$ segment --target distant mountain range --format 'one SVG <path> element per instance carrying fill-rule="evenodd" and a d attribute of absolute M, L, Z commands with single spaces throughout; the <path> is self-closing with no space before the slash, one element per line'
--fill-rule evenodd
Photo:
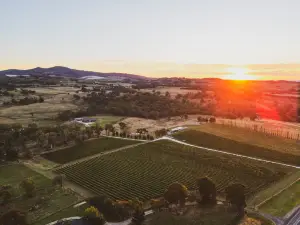
<path fill-rule="evenodd" d="M 125 78 L 136 79 L 147 79 L 146 77 L 138 75 L 133 74 L 121 73 L 105 73 L 89 71 L 79 70 L 73 69 L 66 67 L 58 66 L 54 66 L 56 67 L 44 68 L 38 67 L 31 69 L 26 70 L 12 69 L 0 71 L 0 76 L 3 75 L 52 75 L 68 77 L 80 78 L 83 77 L 95 77 L 112 78 L 121 79 L 119 78 L 127 79 Z"/>

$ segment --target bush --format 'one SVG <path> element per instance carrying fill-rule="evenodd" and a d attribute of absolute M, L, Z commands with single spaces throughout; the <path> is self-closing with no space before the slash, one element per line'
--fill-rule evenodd
<path fill-rule="evenodd" d="M 210 123 L 215 123 L 216 122 L 216 118 L 215 117 L 211 117 L 209 120 Z"/>
<path fill-rule="evenodd" d="M 26 196 L 29 197 L 33 197 L 35 193 L 35 185 L 32 179 L 28 178 L 24 180 L 20 183 L 20 187 L 24 190 Z"/>

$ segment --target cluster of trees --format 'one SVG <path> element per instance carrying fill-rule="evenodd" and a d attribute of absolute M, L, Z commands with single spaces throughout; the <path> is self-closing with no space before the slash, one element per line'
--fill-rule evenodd
<path fill-rule="evenodd" d="M 92 95 L 85 98 L 85 100 L 88 104 L 87 114 L 106 113 L 124 116 L 132 116 L 155 119 L 166 117 L 188 114 L 207 113 L 203 108 L 196 104 L 193 104 L 186 100 L 180 101 L 181 100 L 172 99 L 166 96 L 159 95 L 157 92 L 153 93 L 142 93 L 138 92 L 133 94 L 129 93 L 124 94 L 120 96 L 116 96 L 112 95 L 109 96 L 105 95 Z"/>
<path fill-rule="evenodd" d="M 225 189 L 226 199 L 228 202 L 237 213 L 237 217 L 244 217 L 244 210 L 246 206 L 245 193 L 245 186 L 241 184 L 231 184 Z M 200 205 L 209 205 L 214 206 L 217 202 L 217 193 L 216 186 L 212 180 L 207 177 L 204 177 L 197 180 L 197 185 L 199 194 L 201 198 L 197 200 Z M 185 186 L 177 182 L 170 185 L 164 194 L 164 198 L 167 204 L 180 204 L 180 206 L 184 206 L 187 198 L 188 198 L 188 190 Z"/>
<path fill-rule="evenodd" d="M 16 161 L 19 157 L 28 158 L 32 158 L 33 154 L 32 150 L 37 149 L 39 151 L 43 149 L 46 150 L 54 148 L 60 146 L 66 146 L 73 143 L 79 144 L 88 139 L 95 137 L 99 137 L 105 128 L 108 131 L 111 125 L 108 125 L 104 128 L 97 124 L 91 127 L 87 127 L 77 124 L 65 125 L 61 126 L 49 127 L 39 127 L 33 123 L 28 125 L 28 127 L 23 127 L 19 124 L 7 125 L 2 125 L 0 128 L 0 160 L 9 161 Z M 30 142 L 30 148 L 28 147 Z"/>
<path fill-rule="evenodd" d="M 37 92 L 33 90 L 30 90 L 22 89 L 21 88 L 20 93 L 24 95 L 34 94 Z"/>
<path fill-rule="evenodd" d="M 44 102 L 44 98 L 41 96 L 37 97 L 39 98 L 35 97 L 26 97 L 19 99 L 18 100 L 13 98 L 11 101 L 2 102 L 4 103 L 2 104 L 6 106 L 13 105 L 27 105 L 36 103 L 40 103 Z"/>
<path fill-rule="evenodd" d="M 13 203 L 13 199 L 16 197 L 17 198 L 21 196 L 14 196 L 13 186 L 9 185 L 3 185 L 1 186 L 0 187 L 0 208 L 2 208 L 3 206 L 4 211 L 0 212 L 0 224 L 3 225 L 29 225 L 28 221 L 27 220 L 27 213 L 22 211 L 18 209 L 11 209 L 10 207 L 6 207 L 9 203 Z M 37 194 L 37 187 L 33 180 L 31 178 L 27 178 L 23 180 L 19 183 L 20 190 L 23 190 L 23 198 L 28 198 L 39 197 Z M 62 187 L 63 175 L 59 175 L 53 178 L 53 186 L 57 186 L 58 184 L 61 188 Z M 33 198 L 32 204 L 39 204 L 42 202 Z M 32 209 L 36 206 L 34 206 L 30 208 Z M 41 198 L 36 198 L 39 199 Z"/>
<path fill-rule="evenodd" d="M 214 117 L 207 118 L 205 117 L 198 116 L 197 119 L 198 122 L 204 122 L 209 123 L 207 122 L 214 123 L 216 122 L 216 118 Z"/>

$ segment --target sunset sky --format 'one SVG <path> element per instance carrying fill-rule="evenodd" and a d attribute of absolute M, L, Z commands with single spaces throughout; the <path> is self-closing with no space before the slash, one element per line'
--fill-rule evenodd
<path fill-rule="evenodd" d="M 223 77 L 231 73 L 231 68 L 238 68 L 258 79 L 277 79 L 300 80 L 300 0 L 105 0 L 53 0 L 49 1 L 37 0 L 0 0 L 0 70 L 15 68 L 26 69 L 39 66 L 46 67 L 60 65 L 72 68 L 90 70 L 102 72 L 125 72 L 157 77 L 162 76 L 211 77 Z"/>

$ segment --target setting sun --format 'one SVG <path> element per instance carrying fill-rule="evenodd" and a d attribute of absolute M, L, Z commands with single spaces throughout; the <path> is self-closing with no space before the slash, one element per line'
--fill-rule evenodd
<path fill-rule="evenodd" d="M 224 78 L 224 79 L 233 80 L 255 80 L 255 77 L 252 75 L 248 74 L 249 72 L 249 70 L 245 68 L 228 68 L 227 70 L 229 74 L 225 75 Z"/>

